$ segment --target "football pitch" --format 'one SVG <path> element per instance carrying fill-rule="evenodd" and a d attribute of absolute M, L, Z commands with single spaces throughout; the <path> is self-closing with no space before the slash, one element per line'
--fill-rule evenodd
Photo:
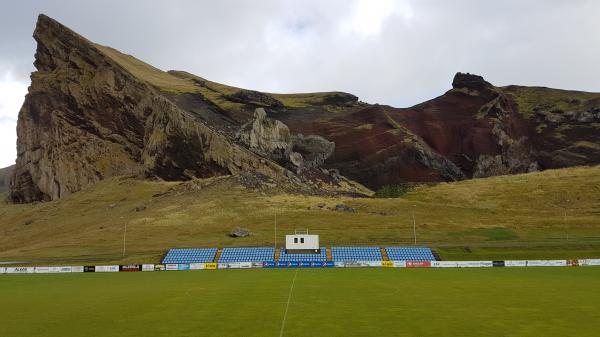
<path fill-rule="evenodd" d="M 532 267 L 525 268 L 428 269 L 366 268 L 213 270 L 176 272 L 100 273 L 23 275 L 0 275 L 0 337 L 31 336 L 315 336 L 598 336 L 600 329 L 600 267 Z"/>

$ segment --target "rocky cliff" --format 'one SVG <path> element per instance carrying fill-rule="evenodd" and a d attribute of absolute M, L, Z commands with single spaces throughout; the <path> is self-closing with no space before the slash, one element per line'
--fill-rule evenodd
<path fill-rule="evenodd" d="M 374 189 L 384 185 L 410 182 L 449 181 L 562 167 L 600 163 L 600 94 L 521 86 L 496 87 L 477 75 L 458 73 L 452 82 L 452 89 L 436 98 L 409 108 L 364 104 L 354 95 L 338 92 L 295 94 L 264 93 L 223 85 L 183 71 L 162 71 L 111 48 L 93 43 L 46 16 L 40 15 L 34 34 L 37 45 L 32 83 L 18 119 L 18 156 L 10 188 L 10 198 L 16 202 L 57 199 L 110 176 L 131 175 L 169 180 L 184 180 L 245 172 L 320 188 L 327 183 L 332 190 L 353 184 L 344 176 Z"/>

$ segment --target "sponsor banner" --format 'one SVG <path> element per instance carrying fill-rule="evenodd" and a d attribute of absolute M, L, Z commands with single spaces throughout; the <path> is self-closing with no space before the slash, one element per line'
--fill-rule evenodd
<path fill-rule="evenodd" d="M 276 262 L 276 267 L 279 268 L 295 268 L 300 266 L 300 262 L 298 261 L 280 261 Z"/>
<path fill-rule="evenodd" d="M 49 273 L 50 268 L 48 267 L 35 267 L 35 273 Z"/>
<path fill-rule="evenodd" d="M 458 267 L 458 266 L 456 261 L 431 261 L 431 267 L 436 268 L 454 268 Z"/>
<path fill-rule="evenodd" d="M 71 268 L 71 272 L 76 273 L 84 272 L 84 267 L 82 266 L 72 266 Z"/>
<path fill-rule="evenodd" d="M 527 261 L 525 260 L 509 260 L 505 261 L 505 266 L 508 267 L 526 267 L 527 265 Z"/>
<path fill-rule="evenodd" d="M 583 259 L 579 260 L 579 265 L 582 266 L 600 266 L 600 259 Z"/>
<path fill-rule="evenodd" d="M 212 270 L 217 269 L 217 263 L 213 262 L 209 262 L 211 263 L 205 263 L 205 269 L 210 269 Z"/>
<path fill-rule="evenodd" d="M 265 261 L 262 264 L 264 269 L 265 268 L 275 268 L 276 266 L 276 262 L 274 261 Z"/>
<path fill-rule="evenodd" d="M 119 265 L 107 265 L 105 266 L 95 266 L 95 272 L 119 272 Z"/>
<path fill-rule="evenodd" d="M 190 263 L 190 270 L 200 270 L 205 269 L 205 263 Z"/>
<path fill-rule="evenodd" d="M 245 269 L 253 268 L 252 267 L 252 262 L 240 262 L 240 268 Z"/>
<path fill-rule="evenodd" d="M 345 263 L 345 267 L 380 267 L 382 266 L 381 262 L 383 261 L 348 261 L 346 262 Z"/>
<path fill-rule="evenodd" d="M 251 262 L 251 268 L 263 268 L 263 263 L 261 262 Z"/>
<path fill-rule="evenodd" d="M 141 270 L 144 271 L 154 271 L 155 265 L 153 264 L 142 264 Z"/>
<path fill-rule="evenodd" d="M 154 266 L 154 271 L 164 271 L 166 270 L 166 266 L 163 264 L 157 264 L 155 265 Z"/>
<path fill-rule="evenodd" d="M 489 267 L 493 267 L 493 262 L 491 261 L 456 261 L 457 267 L 462 268 L 470 268 Z"/>
<path fill-rule="evenodd" d="M 95 266 L 84 266 L 84 272 L 94 272 L 96 271 Z"/>
<path fill-rule="evenodd" d="M 527 266 L 530 267 L 553 266 L 551 267 L 565 266 L 567 265 L 566 260 L 527 260 Z"/>
<path fill-rule="evenodd" d="M 340 268 L 345 267 L 345 262 L 334 262 L 334 267 L 338 267 Z"/>
<path fill-rule="evenodd" d="M 178 264 L 166 264 L 166 266 L 165 270 L 169 271 L 178 270 Z"/>
<path fill-rule="evenodd" d="M 119 267 L 119 271 L 122 272 L 136 272 L 141 271 L 141 265 L 120 265 Z"/>
<path fill-rule="evenodd" d="M 493 262 L 493 267 L 505 267 L 505 261 L 493 261 L 492 264 Z"/>
<path fill-rule="evenodd" d="M 68 266 L 61 266 L 59 267 L 49 267 L 49 273 L 71 273 L 72 271 L 72 267 Z"/>
<path fill-rule="evenodd" d="M 217 266 L 218 269 L 237 269 L 241 268 L 241 263 L 239 262 L 230 262 L 226 263 L 218 263 Z"/>
<path fill-rule="evenodd" d="M 406 261 L 392 261 L 393 263 L 393 267 L 398 268 L 405 268 L 406 266 Z"/>
<path fill-rule="evenodd" d="M 431 261 L 406 261 L 406 267 L 409 268 L 426 268 L 431 267 Z"/>
<path fill-rule="evenodd" d="M 382 261 L 381 263 L 382 267 L 390 268 L 391 267 L 395 267 L 394 262 L 395 261 Z"/>
<path fill-rule="evenodd" d="M 6 267 L 5 273 L 12 274 L 16 274 L 33 273 L 35 272 L 35 268 L 33 267 Z"/>
<path fill-rule="evenodd" d="M 178 270 L 190 270 L 190 264 L 178 264 Z"/>
<path fill-rule="evenodd" d="M 6 273 L 6 268 L 4 267 L 0 267 L 0 274 L 2 274 Z"/>

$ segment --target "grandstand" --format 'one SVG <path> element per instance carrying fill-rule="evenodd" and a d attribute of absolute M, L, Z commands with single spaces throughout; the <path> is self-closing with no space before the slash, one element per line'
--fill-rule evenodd
<path fill-rule="evenodd" d="M 271 247 L 254 247 L 250 248 L 224 248 L 218 262 L 254 262 L 273 261 L 275 254 L 275 248 Z"/>
<path fill-rule="evenodd" d="M 179 263 L 197 263 L 212 262 L 214 259 L 217 252 L 217 248 L 188 248 L 186 249 L 170 249 L 165 256 L 162 263 L 168 264 Z"/>
<path fill-rule="evenodd" d="M 383 248 L 373 246 L 369 247 L 331 247 L 331 259 L 327 259 L 327 251 L 326 247 L 320 247 L 319 253 L 312 253 L 306 252 L 294 253 L 281 247 L 278 261 L 288 262 L 305 261 L 316 261 L 321 262 L 331 260 L 337 262 L 368 261 L 380 261 L 388 259 L 392 261 L 432 261 L 436 260 L 431 249 L 423 247 L 385 247 L 383 256 L 382 254 Z M 232 262 L 262 262 L 275 260 L 275 248 L 271 247 L 239 247 L 235 248 L 223 248 L 223 249 L 218 261 L 223 263 Z M 166 264 L 206 263 L 215 261 L 217 254 L 217 248 L 187 248 L 185 249 L 170 249 L 167 253 L 162 262 Z"/>
<path fill-rule="evenodd" d="M 327 261 L 326 252 L 326 247 L 320 247 L 320 253 L 286 253 L 286 249 L 282 248 L 280 250 L 280 254 L 279 261 Z"/>
<path fill-rule="evenodd" d="M 430 248 L 418 247 L 385 247 L 386 252 L 388 256 L 389 260 L 396 261 L 435 261 L 436 259 L 433 254 Z"/>
<path fill-rule="evenodd" d="M 380 249 L 379 247 L 332 247 L 331 249 L 332 257 L 333 261 L 339 262 L 352 261 L 379 261 L 383 260 Z"/>

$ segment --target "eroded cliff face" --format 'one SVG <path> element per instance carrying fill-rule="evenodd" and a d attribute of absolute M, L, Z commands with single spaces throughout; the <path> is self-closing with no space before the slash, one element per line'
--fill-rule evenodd
<path fill-rule="evenodd" d="M 105 55 L 93 44 L 52 19 L 41 15 L 33 36 L 38 43 L 35 65 L 38 70 L 32 74 L 32 83 L 18 119 L 18 156 L 11 188 L 10 198 L 17 203 L 60 198 L 109 176 L 134 174 L 176 180 L 236 173 L 244 170 L 255 171 L 270 177 L 284 176 L 286 170 L 275 163 L 260 157 L 237 145 L 193 115 L 179 108 L 158 90 L 136 78 Z"/>
<path fill-rule="evenodd" d="M 364 191 L 362 184 L 374 190 L 386 185 L 413 182 L 449 181 L 572 166 L 600 164 L 600 94 L 523 86 L 496 87 L 476 74 L 456 73 L 451 89 L 440 96 L 409 108 L 400 108 L 360 102 L 356 96 L 339 92 L 292 94 L 265 93 L 222 85 L 183 71 L 162 71 L 111 48 L 94 44 L 46 16 L 40 14 L 33 37 L 38 42 L 32 83 L 18 119 L 18 156 L 10 186 L 10 199 L 16 202 L 53 200 L 70 194 L 109 176 L 130 175 L 170 180 L 184 180 L 245 172 L 288 182 L 304 191 Z"/>

